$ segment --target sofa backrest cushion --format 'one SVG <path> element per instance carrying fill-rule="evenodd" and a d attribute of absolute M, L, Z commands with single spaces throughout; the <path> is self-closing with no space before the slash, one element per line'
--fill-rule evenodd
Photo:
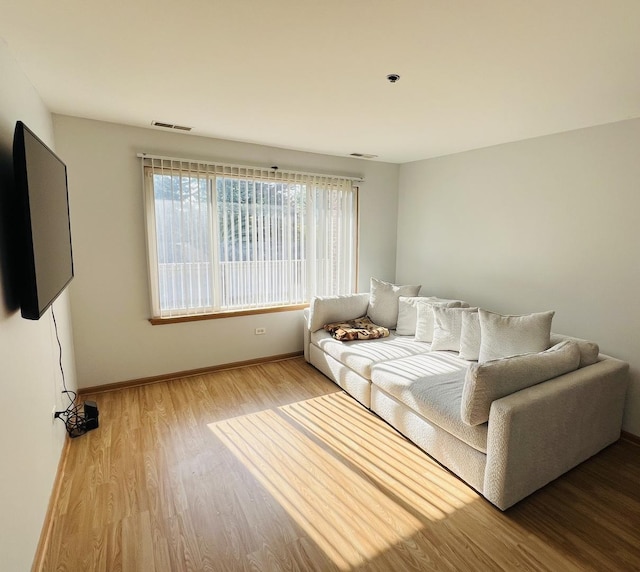
<path fill-rule="evenodd" d="M 576 343 L 580 351 L 580 368 L 596 363 L 598 361 L 599 353 L 599 347 L 597 343 L 583 339 L 559 334 L 551 333 L 550 340 L 550 345 L 555 345 L 563 341 L 572 341 Z"/>
<path fill-rule="evenodd" d="M 550 347 L 551 322 L 554 315 L 553 311 L 516 316 L 499 314 L 480 309 L 479 316 L 481 335 L 481 342 L 478 362 L 483 362 L 528 353 L 543 351 Z"/>
<path fill-rule="evenodd" d="M 415 296 L 411 297 L 400 296 L 398 300 L 398 317 L 396 329 L 396 334 L 403 336 L 416 336 L 417 314 L 418 305 L 423 303 L 430 304 L 436 304 L 448 307 L 467 307 L 468 303 L 458 300 L 445 299 L 436 297 Z"/>
<path fill-rule="evenodd" d="M 577 344 L 571 341 L 565 341 L 542 352 L 522 355 L 481 363 L 471 363 L 466 373 L 461 404 L 461 416 L 463 421 L 470 425 L 477 425 L 488 421 L 492 402 L 513 393 L 577 369 L 580 362 L 580 351 Z"/>
<path fill-rule="evenodd" d="M 309 329 L 312 333 L 323 328 L 325 324 L 340 321 L 351 320 L 363 316 L 367 313 L 367 309 L 369 302 L 369 293 L 362 293 L 350 295 L 338 296 L 317 297 L 313 298 L 310 304 Z"/>
<path fill-rule="evenodd" d="M 370 283 L 369 303 L 367 314 L 372 321 L 376 324 L 391 329 L 396 328 L 398 317 L 398 300 L 400 296 L 417 296 L 421 286 L 419 285 L 398 285 L 382 281 L 375 278 L 371 278 Z"/>

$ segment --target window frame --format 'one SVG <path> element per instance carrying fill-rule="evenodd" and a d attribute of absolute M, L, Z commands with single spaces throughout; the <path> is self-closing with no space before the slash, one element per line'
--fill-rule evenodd
<path fill-rule="evenodd" d="M 220 300 L 220 283 L 221 277 L 218 228 L 217 180 L 219 176 L 248 180 L 260 180 L 271 183 L 275 180 L 266 178 L 243 176 L 242 170 L 262 169 L 257 167 L 230 165 L 222 165 L 241 171 L 222 175 L 208 170 L 191 169 L 189 172 L 207 180 L 207 190 L 210 213 L 210 224 L 211 256 L 209 262 L 211 266 L 211 310 L 207 311 L 209 307 L 198 307 L 191 313 L 169 316 L 162 316 L 159 280 L 160 268 L 158 248 L 155 192 L 153 179 L 155 167 L 145 164 L 144 159 L 150 158 L 149 154 L 138 154 L 142 158 L 144 205 L 148 276 L 151 316 L 148 321 L 153 325 L 188 322 L 251 315 L 293 311 L 298 311 L 309 306 L 308 300 L 303 303 L 268 305 L 251 308 L 244 308 L 216 310 L 216 300 Z M 358 281 L 359 261 L 359 244 L 360 220 L 359 195 L 361 178 L 345 177 L 336 178 L 351 180 L 353 197 L 352 202 L 353 245 L 352 250 L 353 262 L 351 291 L 356 291 Z M 185 172 L 180 169 L 162 167 L 162 171 L 171 176 L 186 176 Z M 176 161 L 190 165 L 207 164 L 195 161 L 162 157 L 158 159 Z M 291 184 L 287 179 L 274 181 Z M 309 220 L 304 231 L 309 233 Z M 314 174 L 291 172 L 295 174 L 310 175 Z M 331 174 L 318 176 L 332 178 Z M 305 291 L 304 298 L 309 295 Z"/>

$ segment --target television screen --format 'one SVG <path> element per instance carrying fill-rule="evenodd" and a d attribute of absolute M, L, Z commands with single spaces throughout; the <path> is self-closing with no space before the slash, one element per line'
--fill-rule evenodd
<path fill-rule="evenodd" d="M 17 191 L 22 235 L 22 248 L 18 255 L 21 267 L 20 299 L 22 317 L 38 320 L 64 289 L 73 277 L 73 268 L 66 166 L 25 124 L 19 121 L 16 125 L 14 137 L 14 173 Z"/>

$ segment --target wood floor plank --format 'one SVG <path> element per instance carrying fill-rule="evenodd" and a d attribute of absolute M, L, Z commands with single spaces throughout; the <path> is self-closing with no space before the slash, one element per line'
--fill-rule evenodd
<path fill-rule="evenodd" d="M 640 445 L 620 441 L 504 513 L 498 510 L 299 358 L 84 396 L 99 402 L 100 428 L 71 442 L 42 570 L 49 571 L 154 571 L 158 572 L 223 571 L 351 571 L 358 572 L 451 571 L 564 571 L 640 570 Z"/>

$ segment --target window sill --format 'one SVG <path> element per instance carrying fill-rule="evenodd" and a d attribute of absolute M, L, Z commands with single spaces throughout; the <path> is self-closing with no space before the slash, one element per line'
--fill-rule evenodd
<path fill-rule="evenodd" d="M 149 321 L 152 325 L 162 325 L 187 322 L 208 320 L 225 318 L 283 312 L 302 310 L 309 307 L 309 304 L 298 305 L 271 307 L 232 311 L 220 312 L 208 314 L 203 314 L 184 316 L 180 316 L 164 318 L 150 318 Z"/>

